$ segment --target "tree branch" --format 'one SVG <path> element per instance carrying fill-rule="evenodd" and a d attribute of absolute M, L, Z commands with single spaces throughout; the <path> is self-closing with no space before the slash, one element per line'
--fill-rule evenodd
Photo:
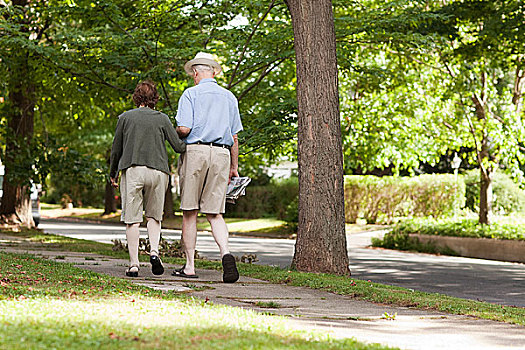
<path fill-rule="evenodd" d="M 468 112 L 468 110 L 469 106 L 468 106 L 463 102 L 463 98 L 459 95 L 459 101 L 461 105 L 462 105 L 466 112 L 465 115 L 467 119 L 469 125 L 469 129 L 474 141 L 476 152 L 476 157 L 481 170 L 485 175 L 487 173 L 486 170 L 483 165 L 481 155 L 481 150 L 479 146 L 478 141 L 476 137 L 475 129 L 472 121 Z M 444 62 L 444 64 L 448 72 L 452 78 L 455 78 L 455 76 L 450 68 L 446 62 Z"/>
<path fill-rule="evenodd" d="M 523 78 L 525 78 L 525 71 L 521 69 L 523 68 L 521 66 L 522 57 L 518 57 L 518 63 L 516 67 L 514 84 L 512 102 L 516 107 L 516 111 L 519 115 L 520 111 L 521 104 L 520 102 L 522 95 L 521 91 L 523 86 Z"/>
<path fill-rule="evenodd" d="M 408 54 L 398 52 L 387 48 L 386 50 L 391 53 L 404 56 L 405 57 L 415 62 L 420 64 L 431 68 L 432 69 L 445 73 L 447 73 L 445 70 L 439 67 L 434 66 L 428 63 L 422 61 Z"/>
<path fill-rule="evenodd" d="M 240 155 L 246 155 L 256 151 L 262 148 L 267 147 L 275 147 L 275 144 L 278 143 L 285 141 L 289 141 L 294 138 L 294 136 L 290 136 L 290 137 L 274 139 L 266 143 L 260 144 L 259 145 L 255 147 L 250 147 L 252 148 L 248 151 L 243 153 L 240 153 Z"/>
<path fill-rule="evenodd" d="M 252 39 L 260 25 L 264 20 L 275 5 L 275 0 L 272 0 L 266 11 L 261 17 L 246 40 L 246 41 L 243 47 L 243 50 L 240 55 L 236 65 L 233 71 L 228 84 L 227 88 L 230 89 L 231 87 L 237 71 L 242 61 L 243 60 L 248 47 L 248 45 Z"/>
<path fill-rule="evenodd" d="M 154 68 L 156 65 L 155 63 L 144 46 L 139 43 L 128 31 L 117 23 L 104 12 L 103 11 L 103 15 L 112 23 L 118 28 L 122 31 L 142 50 L 145 55 L 147 59 L 152 65 Z M 166 99 L 168 106 L 172 113 L 176 112 L 173 108 L 172 104 L 164 84 L 163 80 L 159 75 L 158 77 L 163 93 L 166 98 Z"/>
<path fill-rule="evenodd" d="M 250 91 L 260 83 L 264 78 L 267 75 L 274 69 L 280 65 L 286 59 L 282 59 L 276 63 L 273 67 L 269 68 L 268 69 L 269 65 L 266 66 L 266 68 L 255 82 L 242 92 L 238 98 L 239 101 Z"/>
<path fill-rule="evenodd" d="M 93 83 L 103 85 L 112 88 L 116 90 L 121 91 L 128 93 L 131 93 L 132 91 L 109 83 L 105 81 L 100 78 L 98 78 L 102 80 L 96 80 L 85 74 L 72 71 L 72 69 L 65 67 L 60 66 L 60 65 L 55 62 L 44 56 L 41 56 L 55 66 L 67 73 L 70 74 L 75 77 L 79 77 L 87 80 Z"/>
<path fill-rule="evenodd" d="M 250 68 L 250 70 L 241 76 L 236 82 L 232 84 L 230 88 L 234 87 L 243 81 L 248 77 L 254 73 L 259 71 L 262 69 L 266 68 L 270 65 L 278 61 L 280 59 L 277 59 L 270 62 L 264 62 L 257 64 Z M 286 57 L 287 60 L 290 57 Z"/>
<path fill-rule="evenodd" d="M 47 18 L 44 23 L 44 24 L 40 29 L 37 34 L 36 38 L 36 42 L 40 41 L 45 31 L 50 27 L 51 21 Z"/>

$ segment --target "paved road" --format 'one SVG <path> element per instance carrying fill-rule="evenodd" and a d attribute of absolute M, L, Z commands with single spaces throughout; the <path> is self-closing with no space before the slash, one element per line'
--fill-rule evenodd
<path fill-rule="evenodd" d="M 438 256 L 427 254 L 410 253 L 379 249 L 366 248 L 372 236 L 383 234 L 379 232 L 348 235 L 350 266 L 353 278 L 400 286 L 417 290 L 440 293 L 457 297 L 525 307 L 525 264 L 511 263 L 467 258 Z M 293 255 L 295 240 L 273 239 L 232 236 L 230 240 L 230 249 L 234 255 L 256 254 L 260 264 L 273 265 L 284 267 L 289 266 Z M 72 237 L 110 243 L 112 239 L 125 240 L 125 227 L 121 225 L 66 222 L 55 220 L 42 220 L 40 227 L 46 232 Z M 201 255 L 213 259 L 219 259 L 218 250 L 211 235 L 204 232 L 198 235 L 197 249 Z M 180 239 L 180 230 L 163 230 L 163 238 L 168 239 Z M 146 237 L 146 230 L 141 228 L 141 233 Z"/>

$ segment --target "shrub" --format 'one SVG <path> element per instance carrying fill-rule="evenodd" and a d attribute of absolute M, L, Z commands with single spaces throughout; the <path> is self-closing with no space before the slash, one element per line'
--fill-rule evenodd
<path fill-rule="evenodd" d="M 460 179 L 456 182 L 455 175 L 423 175 L 415 177 L 387 177 L 365 176 L 345 176 L 345 212 L 346 222 L 355 223 L 358 218 L 362 217 L 369 223 L 391 223 L 396 216 L 430 216 L 439 217 L 454 214 L 454 208 L 459 208 L 464 205 L 465 197 L 465 183 Z"/>
<path fill-rule="evenodd" d="M 288 179 L 276 181 L 264 186 L 248 186 L 246 189 L 246 195 L 239 198 L 235 205 L 227 204 L 226 215 L 230 217 L 238 217 L 255 218 L 271 216 L 275 216 L 279 219 L 285 219 L 288 205 L 298 197 L 298 181 L 296 177 Z"/>
<path fill-rule="evenodd" d="M 286 214 L 284 218 L 283 218 L 286 223 L 287 227 L 293 232 L 297 232 L 298 224 L 298 197 L 297 197 L 287 206 L 286 210 Z"/>
<path fill-rule="evenodd" d="M 392 231 L 385 236 L 390 235 L 394 236 L 399 235 L 418 234 L 450 236 L 480 238 L 487 238 L 511 240 L 525 240 L 525 225 L 515 224 L 500 224 L 496 223 L 489 225 L 480 224 L 474 219 L 463 219 L 459 220 L 449 219 L 438 220 L 425 218 L 427 219 L 419 219 L 407 220 L 396 224 Z"/>
<path fill-rule="evenodd" d="M 449 255 L 454 256 L 459 255 L 448 247 L 443 248 L 435 246 L 435 245 L 429 242 L 427 243 L 422 243 L 415 237 L 410 237 L 409 234 L 401 232 L 391 232 L 386 234 L 382 240 L 378 238 L 372 238 L 372 246 L 390 249 L 414 251 L 422 252 L 427 253 Z"/>
<path fill-rule="evenodd" d="M 478 238 L 486 238 L 516 240 L 525 240 L 525 229 L 524 225 L 499 224 L 483 225 L 472 219 L 463 219 L 459 221 L 450 220 L 420 219 L 414 219 L 405 221 L 397 224 L 394 228 L 381 239 L 377 238 L 372 238 L 372 245 L 376 247 L 381 247 L 389 249 L 406 250 L 412 250 L 429 253 L 436 253 L 448 255 L 457 255 L 457 253 L 447 247 L 437 247 L 432 242 L 425 243 L 421 243 L 417 237 L 411 236 L 411 234 L 434 235 L 463 237 Z"/>
<path fill-rule="evenodd" d="M 412 212 L 408 215 L 427 217 L 425 216 L 441 217 L 454 214 L 454 210 L 464 207 L 465 203 L 465 184 L 462 178 L 456 179 L 455 175 L 443 174 L 437 175 L 422 175 L 408 179 L 408 186 L 407 190 L 411 201 L 413 205 Z"/>
<path fill-rule="evenodd" d="M 503 172 L 499 171 L 496 171 L 493 176 L 492 185 L 493 197 L 492 208 L 494 214 L 503 215 L 507 215 L 513 213 L 517 213 L 525 211 L 525 191 L 519 188 L 519 185 L 512 181 L 511 177 Z M 479 212 L 480 173 L 479 175 L 479 170 L 470 170 L 465 175 L 465 182 L 467 186 L 466 195 L 466 207 L 475 212 Z"/>

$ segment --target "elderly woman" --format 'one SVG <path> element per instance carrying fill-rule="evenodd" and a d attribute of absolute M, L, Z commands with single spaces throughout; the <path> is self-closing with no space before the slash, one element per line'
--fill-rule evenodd
<path fill-rule="evenodd" d="M 175 152 L 181 153 L 185 151 L 186 145 L 180 139 L 167 115 L 154 109 L 159 97 L 154 83 L 150 81 L 145 81 L 138 84 L 133 95 L 133 100 L 137 108 L 125 112 L 119 116 L 112 147 L 110 169 L 110 181 L 114 187 L 118 187 L 118 176 L 121 171 L 120 189 L 122 201 L 122 212 L 121 219 L 126 225 L 126 234 L 130 259 L 130 265 L 126 272 L 126 276 L 133 277 L 138 277 L 139 265 L 138 253 L 139 237 L 139 226 L 143 219 L 143 210 L 147 220 L 147 227 L 150 244 L 150 260 L 153 274 L 162 275 L 165 271 L 159 256 L 159 246 L 165 194 L 167 189 L 169 178 L 169 169 L 168 158 L 165 141 L 169 143 Z"/>

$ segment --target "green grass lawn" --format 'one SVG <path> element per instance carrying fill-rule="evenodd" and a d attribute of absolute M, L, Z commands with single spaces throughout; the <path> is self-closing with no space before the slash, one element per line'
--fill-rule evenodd
<path fill-rule="evenodd" d="M 235 233 L 258 235 L 262 235 L 279 238 L 294 238 L 295 232 L 288 227 L 285 221 L 274 218 L 260 218 L 256 219 L 236 218 L 225 218 L 229 231 Z M 102 216 L 103 209 L 88 209 L 90 212 L 82 213 L 85 208 L 78 208 L 71 210 L 66 210 L 60 211 L 59 205 L 47 204 L 42 204 L 43 209 L 42 214 L 45 215 L 48 213 L 60 217 L 60 212 L 64 216 L 90 220 L 114 222 L 120 222 L 120 212 Z M 363 222 L 353 224 L 346 224 L 346 232 L 350 234 L 364 231 L 381 229 L 389 226 L 379 225 L 368 225 Z M 182 229 L 182 214 L 176 213 L 175 217 L 164 220 L 161 225 L 165 228 L 176 229 Z M 199 215 L 197 226 L 199 230 L 212 230 L 204 215 Z"/>
<path fill-rule="evenodd" d="M 227 349 L 387 349 L 378 345 L 365 345 L 350 339 L 340 340 L 331 339 L 325 334 L 294 330 L 291 323 L 283 317 L 266 315 L 238 308 L 217 305 L 172 292 L 161 292 L 135 285 L 125 280 L 99 274 L 77 268 L 69 264 L 56 262 L 27 255 L 12 254 L 0 252 L 0 349 Z"/>
<path fill-rule="evenodd" d="M 276 236 L 288 237 L 293 233 L 286 226 L 284 221 L 271 218 L 252 219 L 234 218 L 224 218 L 227 224 L 230 232 L 264 234 L 268 234 Z M 115 213 L 103 216 L 103 209 L 89 209 L 89 212 L 83 213 L 84 208 L 78 208 L 70 210 L 61 210 L 54 205 L 43 204 L 42 215 L 50 214 L 55 217 L 72 217 L 82 219 L 113 222 L 120 222 L 120 213 Z M 175 217 L 164 220 L 161 225 L 165 228 L 176 229 L 182 229 L 182 214 L 176 213 Z M 197 225 L 198 230 L 212 230 L 204 215 L 199 215 Z"/>
<path fill-rule="evenodd" d="M 525 325 L 525 308 L 507 306 L 452 297 L 435 293 L 427 293 L 394 286 L 389 286 L 353 278 L 324 274 L 316 274 L 285 270 L 277 267 L 238 263 L 239 269 L 242 275 L 265 280 L 272 282 L 324 290 L 343 295 L 347 295 L 357 299 L 390 305 L 435 310 L 453 314 L 468 315 L 493 320 Z M 95 242 L 45 234 L 34 230 L 25 230 L 17 234 L 55 249 L 71 251 L 88 252 L 128 259 L 127 251 L 113 251 L 111 245 Z M 196 268 L 221 269 L 221 262 L 205 260 L 196 260 Z M 164 262 L 170 263 L 183 264 L 183 259 L 163 257 Z M 147 255 L 140 255 L 144 262 L 148 260 Z"/>

